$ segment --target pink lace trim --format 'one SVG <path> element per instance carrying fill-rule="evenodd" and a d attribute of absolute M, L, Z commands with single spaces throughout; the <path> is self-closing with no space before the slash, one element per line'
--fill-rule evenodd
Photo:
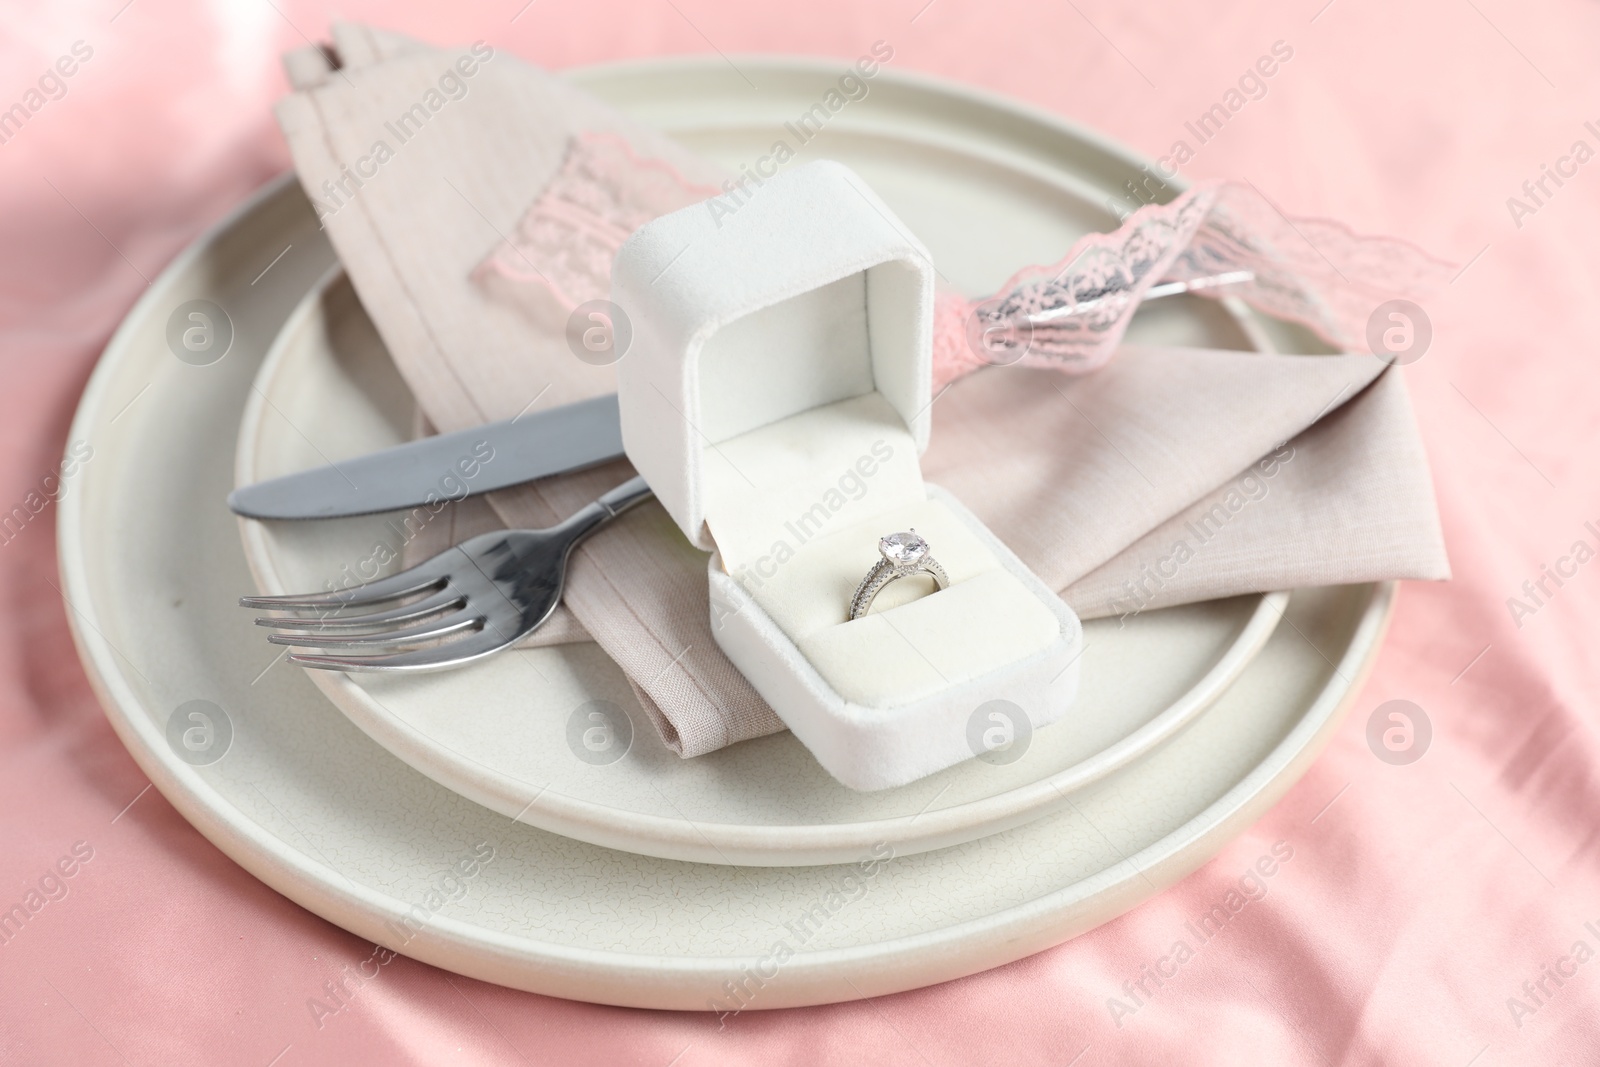
<path fill-rule="evenodd" d="M 569 139 L 564 159 L 556 174 L 520 220 L 509 242 L 501 242 L 471 273 L 478 282 L 494 276 L 546 288 L 566 310 L 609 295 L 611 265 L 616 251 L 631 232 L 649 220 L 720 193 L 715 187 L 692 184 L 667 162 L 639 157 L 624 137 L 587 130 Z"/>
<path fill-rule="evenodd" d="M 933 369 L 936 389 L 984 366 L 1020 364 L 1085 374 L 1110 360 L 1149 287 L 1247 271 L 1251 280 L 1196 292 L 1211 297 L 1236 296 L 1263 313 L 1303 324 L 1334 346 L 1354 351 L 1364 347 L 1367 319 L 1377 305 L 1395 297 L 1418 298 L 1447 280 L 1451 266 L 1400 240 L 1358 235 L 1332 220 L 1287 218 L 1249 184 L 1207 181 L 1163 205 L 1147 205 L 1130 216 L 1115 232 L 1086 234 L 1057 265 L 1025 267 L 988 299 L 971 300 L 946 290 L 938 294 L 934 312 Z M 511 240 L 498 245 L 472 272 L 480 282 L 494 276 L 548 290 L 565 309 L 608 296 L 612 259 L 627 236 L 646 221 L 720 193 L 715 187 L 692 183 L 665 161 L 642 158 L 618 135 L 586 131 L 570 139 L 558 173 L 519 221 Z"/>
<path fill-rule="evenodd" d="M 1303 324 L 1334 346 L 1351 351 L 1363 347 L 1368 316 L 1380 303 L 1395 297 L 1420 297 L 1447 280 L 1451 266 L 1398 239 L 1359 236 L 1336 222 L 1285 217 L 1250 184 L 1208 181 L 1165 204 L 1142 207 L 1112 233 L 1086 235 L 1054 266 L 1025 268 L 1011 278 L 995 297 L 976 301 L 941 292 L 935 309 L 934 376 L 936 389 L 982 366 L 1020 364 L 1083 374 L 1108 362 L 1146 291 L 1153 285 L 1249 271 L 1251 281 L 1196 292 L 1209 297 L 1237 296 L 1259 311 Z"/>

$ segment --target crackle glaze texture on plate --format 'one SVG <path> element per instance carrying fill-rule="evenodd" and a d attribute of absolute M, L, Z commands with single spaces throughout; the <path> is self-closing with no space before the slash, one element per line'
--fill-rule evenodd
<path fill-rule="evenodd" d="M 1015 828 L 940 850 L 905 855 L 885 839 L 858 853 L 873 865 L 741 867 L 667 860 L 599 847 L 529 826 L 458 795 L 397 760 L 332 708 L 302 672 L 283 667 L 235 598 L 252 583 L 224 497 L 232 483 L 233 440 L 263 354 L 303 297 L 334 263 L 302 195 L 286 180 L 275 184 L 185 254 L 155 283 L 113 339 L 84 396 L 70 438 L 92 443 L 96 458 L 61 504 L 60 547 L 64 587 L 80 652 L 112 724 L 156 786 L 206 836 L 267 884 L 340 926 L 436 965 L 519 988 L 612 1004 L 704 1010 L 747 970 L 764 976 L 748 1008 L 773 1008 L 878 995 L 959 977 L 1027 955 L 1109 920 L 1196 867 L 1269 807 L 1310 764 L 1376 654 L 1394 591 L 1388 584 L 1293 592 L 1280 625 L 1233 685 L 1169 743 L 1068 796 L 1060 809 Z M 1094 182 L 1113 187 L 1139 167 L 1124 154 L 1052 119 L 965 91 L 884 73 L 874 83 L 872 102 L 830 151 L 849 159 L 940 250 L 939 184 L 985 167 L 972 138 L 1014 179 L 1016 195 L 995 208 L 1061 234 L 1106 220 L 1068 217 L 1046 191 Z M 586 87 L 730 163 L 751 134 L 836 79 L 833 64 L 778 61 L 754 64 L 765 91 L 757 101 L 719 60 L 606 67 L 573 75 Z M 226 358 L 201 368 L 177 360 L 164 338 L 172 311 L 196 298 L 225 307 L 236 333 Z M 232 736 L 220 759 L 200 764 L 168 735 L 176 709 L 193 700 L 211 701 Z M 951 154 L 923 192 L 893 183 L 889 157 L 913 151 Z M 947 275 L 973 292 L 998 283 L 991 277 L 953 247 Z M 250 282 L 288 244 L 294 248 L 255 285 Z M 461 861 L 477 859 L 472 875 L 445 880 Z M 1044 246 L 1005 261 L 1049 258 Z M 872 145 L 881 145 L 882 174 L 871 167 Z"/>

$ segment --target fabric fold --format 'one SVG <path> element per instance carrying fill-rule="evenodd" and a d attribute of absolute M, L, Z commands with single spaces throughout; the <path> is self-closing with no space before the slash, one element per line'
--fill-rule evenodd
<path fill-rule="evenodd" d="M 1111 364 L 1089 375 L 1070 377 L 1046 370 L 1017 367 L 988 369 L 959 382 L 935 407 L 935 433 L 923 465 L 926 477 L 957 494 L 1050 585 L 1061 590 L 1117 554 L 1160 522 L 1223 484 L 1333 410 L 1355 399 L 1387 366 L 1374 358 L 1350 355 L 1289 356 L 1252 352 L 1128 345 Z"/>

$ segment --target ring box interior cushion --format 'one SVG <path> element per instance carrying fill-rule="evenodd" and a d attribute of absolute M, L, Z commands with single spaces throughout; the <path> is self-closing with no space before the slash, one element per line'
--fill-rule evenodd
<path fill-rule="evenodd" d="M 709 570 L 713 635 L 728 656 L 830 773 L 854 789 L 878 789 L 909 782 L 975 755 L 968 725 L 981 705 L 998 699 L 1014 703 L 1036 729 L 1061 717 L 1075 696 L 1081 627 L 1073 612 L 952 496 L 922 481 L 919 459 L 931 424 L 931 342 L 934 272 L 927 252 L 858 176 L 842 165 L 824 160 L 787 171 L 757 188 L 731 214 L 696 204 L 644 225 L 620 249 L 613 271 L 613 301 L 632 323 L 633 343 L 618 366 L 623 441 L 628 456 L 690 541 L 712 553 Z M 851 594 L 879 557 L 879 537 L 912 529 L 925 539 L 951 581 L 941 592 L 927 574 L 900 578 L 880 591 L 869 616 L 848 622 Z"/>

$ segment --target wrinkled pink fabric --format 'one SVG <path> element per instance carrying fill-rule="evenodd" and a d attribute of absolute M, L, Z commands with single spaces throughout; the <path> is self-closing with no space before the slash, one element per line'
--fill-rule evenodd
<path fill-rule="evenodd" d="M 305 1013 L 305 997 L 371 947 L 288 902 L 227 861 L 152 790 L 108 728 L 76 662 L 54 579 L 53 510 L 0 551 L 0 900 L 17 897 L 80 840 L 94 850 L 56 900 L 0 951 L 0 1061 L 8 1064 L 437 1063 L 1318 1064 L 1595 1062 L 1600 1012 L 1600 963 L 1585 963 L 1518 1020 L 1506 1003 L 1572 947 L 1600 917 L 1600 741 L 1597 737 L 1599 570 L 1582 568 L 1518 626 L 1505 604 L 1600 518 L 1600 376 L 1594 372 L 1600 164 L 1524 192 L 1600 122 L 1594 56 L 1600 9 L 1558 0 L 1533 16 L 1501 0 L 1383 5 L 1350 0 L 1214 5 L 832 0 L 802 6 L 724 2 L 446 5 L 351 0 L 339 13 L 439 42 L 481 38 L 552 68 L 664 53 L 773 51 L 852 56 L 879 37 L 895 44 L 895 67 L 938 73 L 1069 114 L 1159 157 L 1188 141 L 1187 176 L 1247 178 L 1289 214 L 1339 218 L 1360 232 L 1396 234 L 1468 267 L 1428 308 L 1436 339 L 1407 375 L 1435 472 L 1456 580 L 1404 589 L 1387 648 L 1331 748 L 1276 808 L 1199 872 L 1126 916 L 1064 946 L 970 979 L 865 1003 L 738 1016 L 719 1032 L 715 1017 L 612 1009 L 517 993 L 404 960 L 319 1032 Z M 325 31 L 329 12 L 313 3 L 108 2 L 11 8 L 0 45 L 0 107 L 7 107 L 78 39 L 94 54 L 0 152 L 0 501 L 18 501 L 56 464 L 76 397 L 101 346 L 146 283 L 189 239 L 286 162 L 267 107 L 284 89 L 276 55 Z M 1295 852 L 1251 906 L 1118 1027 L 1106 1005 L 1278 840 Z M 1409 767 L 1380 763 L 1363 739 L 1369 713 L 1400 697 L 1420 704 L 1434 724 L 1432 748 Z M 1294 53 L 1205 144 L 1186 129 L 1279 41 Z"/>

